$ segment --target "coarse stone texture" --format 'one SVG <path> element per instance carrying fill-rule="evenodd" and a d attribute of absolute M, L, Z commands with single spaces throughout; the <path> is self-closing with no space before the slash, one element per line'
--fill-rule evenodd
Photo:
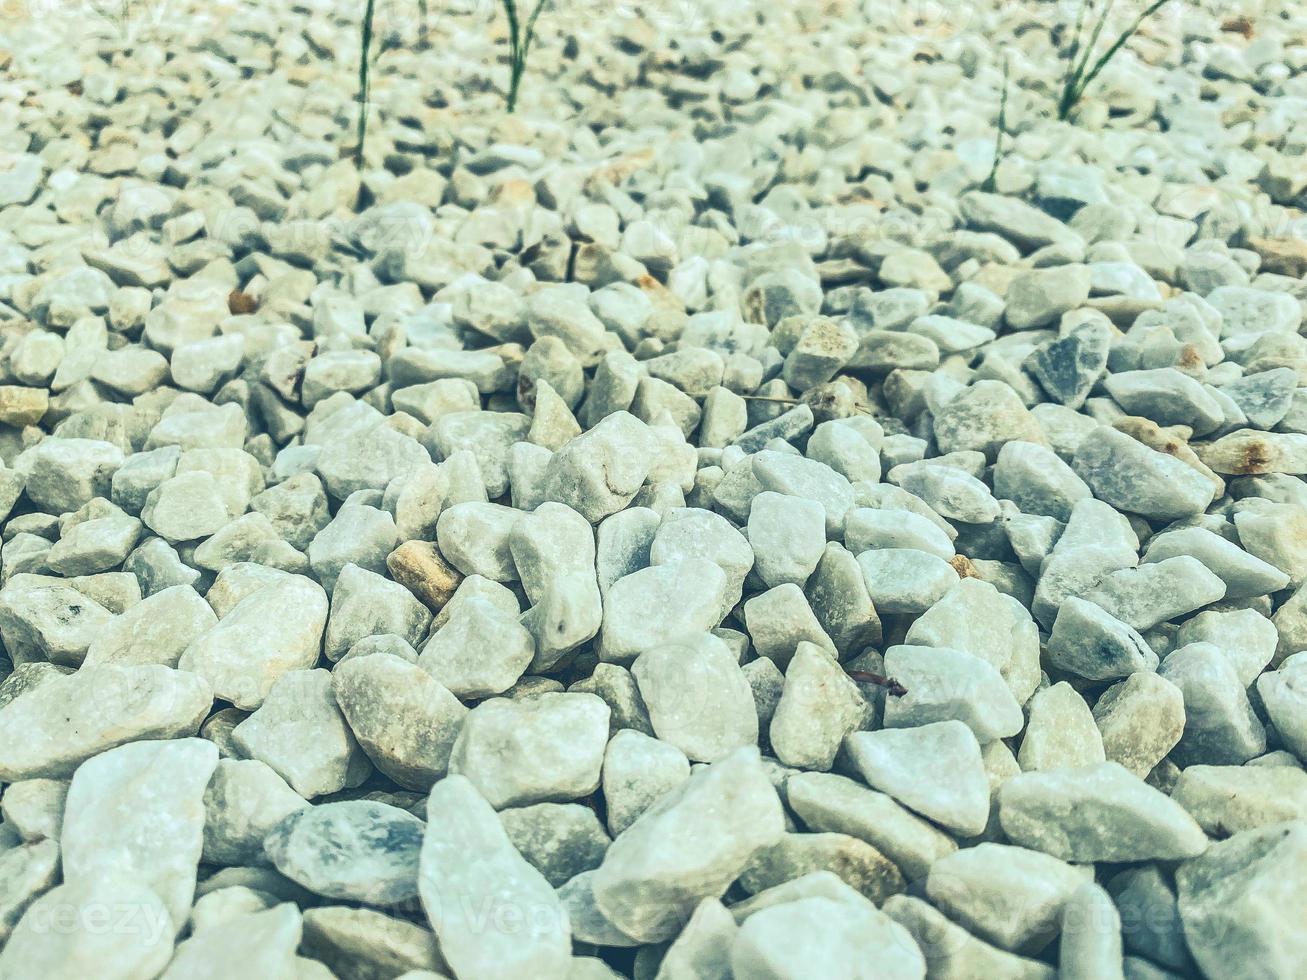
<path fill-rule="evenodd" d="M 405 788 L 425 791 L 448 770 L 449 757 L 468 710 L 456 697 L 418 664 L 411 663 L 391 653 L 381 652 L 365 656 L 356 656 L 332 671 L 332 691 L 353 736 L 377 769 Z"/>
<path fill-rule="evenodd" d="M 421 903 L 439 941 L 441 953 L 456 974 L 490 977 L 530 976 L 558 980 L 568 977 L 571 948 L 568 916 L 546 879 L 525 861 L 511 843 L 494 810 L 466 778 L 454 774 L 436 785 L 427 801 L 426 826 L 416 870 Z M 487 919 L 484 914 L 487 901 L 499 910 L 499 917 Z"/>
<path fill-rule="evenodd" d="M 745 921 L 732 948 L 731 963 L 735 975 L 782 980 L 796 980 L 814 970 L 824 976 L 855 976 L 864 969 L 867 961 L 874 958 L 878 975 L 897 980 L 919 980 L 925 976 L 925 959 L 906 930 L 873 906 L 813 897 L 762 910 Z M 805 952 L 812 942 L 812 953 Z"/>
<path fill-rule="evenodd" d="M 293 903 L 285 902 L 262 911 L 251 911 L 235 915 L 196 933 L 178 945 L 176 953 L 163 976 L 171 980 L 180 980 L 185 977 L 200 977 L 222 966 L 214 966 L 229 956 L 242 964 L 242 969 L 257 971 L 262 975 L 298 975 L 300 960 L 295 956 L 302 934 L 302 917 Z"/>
<path fill-rule="evenodd" d="M 118 980 L 159 975 L 171 958 L 176 928 L 163 901 L 148 884 L 131 875 L 104 874 L 56 886 L 31 904 L 0 952 L 0 975 L 72 978 L 91 975 Z M 111 930 L 103 926 L 105 909 L 120 908 L 119 921 L 127 920 L 131 927 Z M 56 915 L 66 925 L 57 931 L 50 926 Z"/>
<path fill-rule="evenodd" d="M 1010 952 L 1032 953 L 1041 950 L 1059 929 L 1063 908 L 1088 877 L 1078 868 L 1045 854 L 1012 845 L 984 842 L 970 848 L 964 848 L 935 862 L 926 884 L 926 896 L 945 913 L 979 936 Z"/>
<path fill-rule="evenodd" d="M 1231 976 L 1292 976 L 1304 955 L 1302 932 L 1289 926 L 1294 909 L 1300 907 L 1304 883 L 1303 863 L 1307 856 L 1307 826 L 1298 820 L 1246 831 L 1212 846 L 1204 855 L 1180 866 L 1176 875 L 1179 912 L 1186 942 L 1196 962 L 1206 974 L 1230 970 Z"/>
<path fill-rule="evenodd" d="M 873 710 L 856 685 L 829 653 L 812 643 L 800 642 L 786 670 L 784 686 L 773 713 L 768 731 L 769 740 L 779 760 L 786 765 L 806 770 L 830 770 L 845 736 L 863 726 Z"/>
<path fill-rule="evenodd" d="M 819 832 L 815 833 L 787 833 L 777 842 L 758 851 L 740 877 L 739 883 L 745 890 L 756 894 L 816 871 L 830 871 L 861 895 L 874 902 L 879 902 L 904 888 L 904 880 L 898 868 L 878 850 L 859 838 L 839 833 Z"/>
<path fill-rule="evenodd" d="M 242 596 L 213 626 L 190 643 L 179 659 L 178 666 L 206 678 L 213 686 L 215 695 L 247 711 L 261 707 L 278 680 L 288 672 L 311 669 L 318 661 L 330 604 L 322 588 L 306 577 L 297 575 L 279 578 Z"/>
<path fill-rule="evenodd" d="M 1014 955 L 973 935 L 921 899 L 905 895 L 896 895 L 888 899 L 882 907 L 883 911 L 909 932 L 925 957 L 928 976 L 1003 976 L 1023 980 L 1052 980 L 1058 974 L 1055 969 L 1039 961 Z"/>
<path fill-rule="evenodd" d="M 1104 63 L 1057 113 L 1048 80 L 1064 77 L 1073 25 L 1051 3 L 644 3 L 618 17 L 544 4 L 521 87 L 484 3 L 375 16 L 365 127 L 356 131 L 358 5 L 172 2 L 165 17 L 133 5 L 62 18 L 10 3 L 0 24 L 0 945 L 0 977 L 354 980 L 743 980 L 747 977 L 1289 978 L 1302 973 L 1299 826 L 1307 815 L 1307 249 L 1295 224 L 1307 201 L 1301 125 L 1306 34 L 1293 4 L 1176 3 L 1083 25 Z M 106 929 L 103 911 L 124 904 L 141 915 Z"/>
<path fill-rule="evenodd" d="M 645 942 L 670 939 L 700 900 L 719 895 L 743 871 L 758 850 L 780 841 L 784 828 L 781 804 L 754 748 L 741 749 L 695 774 L 676 790 L 664 796 L 612 843 L 595 875 L 593 885 L 596 903 L 601 913 L 623 933 Z"/>
<path fill-rule="evenodd" d="M 381 974 L 420 976 L 425 972 L 442 975 L 448 970 L 433 933 L 420 925 L 370 909 L 329 905 L 306 910 L 303 914 L 301 952 L 326 965 L 338 976 L 349 975 L 367 976 Z"/>
<path fill-rule="evenodd" d="M 598 787 L 608 735 L 610 708 L 593 694 L 548 692 L 520 700 L 494 698 L 481 703 L 464 718 L 449 760 L 449 773 L 464 775 L 493 807 L 500 808 L 546 801 L 565 802 L 587 796 Z"/>
<path fill-rule="evenodd" d="M 268 833 L 286 816 L 309 805 L 270 766 L 257 760 L 221 758 L 218 762 L 204 794 L 205 817 L 202 859 L 209 864 L 224 865 L 261 864 L 267 860 L 263 845 Z"/>
<path fill-rule="evenodd" d="M 149 885 L 163 901 L 173 924 L 179 931 L 194 897 L 197 869 L 202 848 L 205 821 L 204 792 L 219 759 L 215 745 L 202 739 L 143 740 L 114 748 L 82 764 L 73 775 L 65 807 L 60 837 L 62 872 L 65 885 L 123 875 Z"/>
<path fill-rule="evenodd" d="M 0 777 L 9 782 L 32 777 L 70 776 L 82 762 L 105 751 L 139 739 L 155 739 L 194 735 L 210 709 L 213 695 L 208 683 L 198 675 L 158 665 L 126 666 L 85 667 L 75 673 L 54 675 L 18 694 L 0 708 Z"/>
<path fill-rule="evenodd" d="M 925 817 L 967 836 L 974 836 L 982 831 L 989 818 L 990 790 L 976 737 L 962 721 L 948 720 L 909 728 L 853 733 L 846 740 L 845 746 L 851 765 L 870 787 L 886 794 Z M 948 774 L 948 778 L 936 779 L 935 772 Z"/>
<path fill-rule="evenodd" d="M 759 725 L 754 697 L 735 655 L 724 641 L 710 633 L 647 649 L 630 667 L 657 738 L 681 750 L 692 762 L 714 762 L 741 747 L 757 745 Z"/>
<path fill-rule="evenodd" d="M 602 788 L 607 808 L 608 829 L 614 837 L 629 827 L 649 806 L 689 778 L 691 769 L 687 756 L 673 745 L 632 729 L 622 729 L 611 738 L 605 752 L 602 773 Z"/>
<path fill-rule="evenodd" d="M 1182 806 L 1112 761 L 1090 766 L 1023 773 L 1006 780 L 999 791 L 1000 822 L 1010 841 L 1074 862 L 1161 860 L 1175 860 L 1199 855 L 1208 847 L 1205 833 Z"/>
<path fill-rule="evenodd" d="M 307 799 L 338 792 L 348 785 L 356 785 L 366 778 L 370 768 L 334 697 L 330 671 L 318 670 L 291 670 L 278 680 L 261 706 L 232 730 L 232 741 L 245 756 L 265 762 L 298 793 Z"/>
<path fill-rule="evenodd" d="M 372 801 L 354 800 L 328 803 L 294 810 L 267 833 L 263 847 L 272 864 L 286 877 L 318 895 L 382 906 L 403 904 L 417 896 L 416 870 L 425 827 L 419 819 L 399 808 Z"/>

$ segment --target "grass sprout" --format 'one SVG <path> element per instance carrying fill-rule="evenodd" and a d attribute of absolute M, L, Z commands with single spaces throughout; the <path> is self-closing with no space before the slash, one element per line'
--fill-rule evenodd
<path fill-rule="evenodd" d="M 1094 55 L 1114 6 L 1114 0 L 1105 0 L 1096 10 L 1094 0 L 1082 0 L 1077 11 L 1058 108 L 1058 120 L 1069 120 L 1088 88 L 1111 61 L 1138 31 L 1146 20 L 1167 4 L 1171 0 L 1152 0 L 1104 52 L 1095 60 Z"/>
<path fill-rule="evenodd" d="M 1003 67 L 1002 86 L 997 124 L 996 142 L 992 166 L 989 174 L 982 185 L 982 190 L 992 193 L 996 190 L 997 172 L 1004 153 L 1005 142 L 1009 134 L 1007 123 L 1007 107 L 1009 92 L 1009 78 L 1010 60 L 1005 57 Z"/>
<path fill-rule="evenodd" d="M 516 109 L 520 84 L 525 71 L 531 45 L 534 39 L 535 27 L 539 15 L 549 4 L 550 0 L 538 0 L 524 22 L 521 18 L 516 0 L 502 0 L 509 27 L 510 61 L 510 82 L 507 100 L 507 111 L 512 114 Z"/>
<path fill-rule="evenodd" d="M 362 172 L 364 161 L 370 92 L 371 51 L 373 39 L 373 24 L 375 9 L 375 0 L 367 0 L 360 29 L 360 57 L 358 73 L 358 111 L 356 131 L 355 162 L 356 169 Z"/>

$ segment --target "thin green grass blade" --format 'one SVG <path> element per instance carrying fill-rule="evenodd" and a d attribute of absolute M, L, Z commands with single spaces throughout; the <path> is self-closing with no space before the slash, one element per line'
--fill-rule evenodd
<path fill-rule="evenodd" d="M 1171 0 L 1156 0 L 1143 10 L 1132 23 L 1116 40 L 1107 50 L 1083 79 L 1078 87 L 1075 100 L 1077 103 L 1087 88 L 1098 76 L 1127 42 L 1135 35 L 1146 20 L 1167 4 Z"/>
<path fill-rule="evenodd" d="M 1107 0 L 1094 25 L 1089 39 L 1083 48 L 1081 59 L 1075 70 L 1075 76 L 1078 82 L 1083 79 L 1091 59 L 1111 15 L 1116 0 Z"/>
<path fill-rule="evenodd" d="M 375 9 L 375 0 L 367 0 L 361 30 L 358 100 L 359 104 L 356 139 L 355 160 L 356 169 L 361 171 L 364 164 L 364 155 L 368 117 L 368 106 L 370 98 L 370 55 L 373 37 L 373 21 Z"/>
<path fill-rule="evenodd" d="M 1007 119 L 1006 115 L 1009 90 L 1009 78 L 1010 60 L 1005 57 L 1003 67 L 1002 87 L 997 125 L 996 146 L 991 171 L 982 185 L 982 191 L 993 192 L 996 188 L 996 181 L 997 171 L 1002 158 L 1005 139 L 1007 135 Z"/>
<path fill-rule="evenodd" d="M 539 0 L 528 19 L 525 32 L 522 51 L 522 57 L 524 63 L 525 61 L 531 44 L 534 38 L 535 26 L 540 13 L 549 5 L 550 0 Z"/>
<path fill-rule="evenodd" d="M 1064 118 L 1064 107 L 1075 86 L 1075 69 L 1082 43 L 1084 25 L 1088 12 L 1092 5 L 1092 0 L 1081 0 L 1077 13 L 1070 47 L 1067 54 L 1067 64 L 1063 79 L 1062 93 L 1059 103 L 1059 118 Z"/>

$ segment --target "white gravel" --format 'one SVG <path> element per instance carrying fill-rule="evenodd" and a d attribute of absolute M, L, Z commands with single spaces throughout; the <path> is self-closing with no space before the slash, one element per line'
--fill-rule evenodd
<path fill-rule="evenodd" d="M 541 16 L 516 116 L 503 111 L 508 72 L 503 14 L 491 0 L 379 4 L 365 166 L 353 164 L 359 2 L 29 3 L 6 9 L 0 35 L 0 978 L 371 980 L 923 980 L 947 977 L 1297 979 L 1307 958 L 1307 215 L 1307 11 L 1295 1 L 1168 3 L 1099 76 L 1069 124 L 1053 118 L 1074 3 L 562 1 Z M 991 176 L 1005 60 L 1010 136 Z"/>

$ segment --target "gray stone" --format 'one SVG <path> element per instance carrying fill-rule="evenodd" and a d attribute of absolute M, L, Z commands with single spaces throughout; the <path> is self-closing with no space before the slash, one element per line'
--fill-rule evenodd
<path fill-rule="evenodd" d="M 0 591 L 0 637 L 14 663 L 46 660 L 73 666 L 84 662 L 90 645 L 116 618 L 98 602 L 58 580 L 14 575 Z"/>
<path fill-rule="evenodd" d="M 940 451 L 947 453 L 962 450 L 982 451 L 988 460 L 993 461 L 1004 444 L 1013 441 L 1043 442 L 1044 438 L 1038 425 L 1014 390 L 1003 382 L 981 380 L 964 389 L 934 414 L 933 431 Z"/>
<path fill-rule="evenodd" d="M 1038 631 L 1029 614 L 1018 600 L 1000 593 L 992 584 L 968 577 L 957 582 L 940 599 L 913 622 L 905 635 L 904 643 L 917 646 L 950 648 L 983 659 L 1000 672 L 1017 701 L 1024 704 L 1039 684 L 1040 650 Z"/>
<path fill-rule="evenodd" d="M 141 518 L 146 526 L 172 544 L 207 537 L 226 525 L 232 516 L 216 479 L 206 471 L 195 470 L 169 478 L 149 493 L 141 510 Z"/>
<path fill-rule="evenodd" d="M 800 588 L 793 584 L 784 584 L 773 588 L 746 601 L 743 606 L 745 625 L 756 652 L 759 656 L 771 659 L 782 669 L 787 667 L 799 644 L 805 641 L 813 643 L 835 656 L 837 652 L 834 644 L 824 631 Z"/>
<path fill-rule="evenodd" d="M 908 882 L 924 879 L 934 861 L 956 850 L 957 846 L 952 838 L 898 804 L 890 796 L 865 787 L 846 777 L 828 773 L 808 772 L 791 775 L 784 784 L 785 801 L 809 830 L 815 833 L 838 833 L 852 836 L 868 842 L 897 865 Z"/>
<path fill-rule="evenodd" d="M 1184 808 L 1115 762 L 1105 762 L 1089 767 L 1023 773 L 1006 780 L 999 792 L 1000 818 L 1004 832 L 1015 843 L 1074 862 L 1123 862 L 1183 859 L 1201 854 L 1208 845 L 1205 833 Z"/>
<path fill-rule="evenodd" d="M 1064 522 L 1069 519 L 1075 502 L 1091 496 L 1090 487 L 1049 447 L 1027 442 L 1011 442 L 1004 445 L 999 452 L 993 474 L 994 496 L 1012 501 L 1023 513 L 1045 515 Z"/>
<path fill-rule="evenodd" d="M 602 789 L 607 808 L 608 831 L 615 837 L 623 832 L 657 800 L 680 786 L 690 775 L 689 761 L 681 750 L 668 743 L 631 729 L 623 729 L 615 734 L 608 743 L 602 769 Z"/>
<path fill-rule="evenodd" d="M 1185 707 L 1185 724 L 1183 736 L 1170 755 L 1178 765 L 1208 764 L 1243 764 L 1266 750 L 1266 736 L 1264 728 L 1253 709 L 1233 667 L 1215 646 L 1207 643 L 1196 643 L 1172 652 L 1160 665 L 1159 674 L 1181 690 Z"/>
<path fill-rule="evenodd" d="M 398 533 L 392 516 L 387 512 L 372 506 L 352 504 L 340 508 L 334 518 L 313 537 L 307 551 L 312 572 L 328 595 L 333 591 L 337 576 L 346 565 L 352 563 L 368 571 L 383 574 L 387 568 L 386 560 L 398 543 Z"/>
<path fill-rule="evenodd" d="M 430 930 L 409 921 L 369 909 L 340 906 L 326 906 L 304 910 L 301 952 L 328 966 L 334 976 L 371 976 L 382 975 L 418 977 L 442 975 L 447 968 L 434 935 Z M 298 980 L 307 980 L 301 972 Z"/>
<path fill-rule="evenodd" d="M 9 784 L 0 803 L 0 810 L 3 814 L 4 823 L 15 831 L 23 841 L 57 840 L 59 833 L 68 785 L 67 781 L 56 779 L 28 779 Z"/>
<path fill-rule="evenodd" d="M 836 542 L 828 542 L 813 574 L 806 584 L 806 594 L 814 616 L 841 656 L 846 656 L 869 644 L 879 644 L 881 637 L 881 623 L 867 588 L 861 568 L 853 554 Z"/>
<path fill-rule="evenodd" d="M 50 890 L 59 879 L 60 848 L 55 840 L 47 839 L 8 848 L 0 856 L 0 940 L 7 941 L 25 910 L 42 894 Z"/>
<path fill-rule="evenodd" d="M 292 670 L 282 674 L 272 686 L 261 706 L 232 730 L 233 741 L 246 756 L 266 763 L 300 795 L 308 799 L 337 792 L 366 778 L 370 769 L 333 696 L 331 672 L 320 670 Z"/>
<path fill-rule="evenodd" d="M 279 872 L 317 895 L 383 906 L 404 903 L 417 896 L 418 855 L 422 847 L 424 828 L 423 821 L 396 807 L 364 799 L 328 803 L 295 810 L 270 831 L 263 844 L 268 857 Z"/>
<path fill-rule="evenodd" d="M 1117 619 L 1094 602 L 1073 597 L 1062 603 L 1047 644 L 1047 658 L 1051 665 L 1089 680 L 1109 680 L 1128 676 L 1137 671 L 1148 671 L 1157 668 L 1156 655 L 1135 629 Z"/>
<path fill-rule="evenodd" d="M 122 980 L 143 976 L 158 976 L 170 960 L 177 928 L 161 898 L 149 884 L 131 875 L 107 875 L 90 877 L 54 887 L 30 905 L 0 953 L 0 974 L 16 977 L 67 977 L 92 976 Z M 131 908 L 135 929 L 106 929 L 99 923 L 104 909 Z M 72 918 L 68 928 L 55 930 L 49 926 L 56 916 Z"/>
<path fill-rule="evenodd" d="M 226 866 L 261 864 L 267 860 L 263 847 L 266 836 L 284 817 L 309 805 L 274 771 L 260 760 L 219 759 L 204 795 L 205 818 L 202 859 L 205 863 Z"/>
<path fill-rule="evenodd" d="M 650 544 L 649 559 L 651 565 L 658 566 L 694 559 L 708 560 L 718 565 L 726 577 L 726 587 L 723 599 L 723 614 L 740 601 L 746 577 L 754 565 L 755 556 L 751 539 L 747 540 L 727 519 L 709 510 L 683 507 L 667 511 Z M 823 532 L 820 539 L 823 545 L 825 538 Z"/>
<path fill-rule="evenodd" d="M 349 656 L 332 671 L 332 687 L 337 703 L 361 749 L 379 770 L 404 788 L 424 791 L 447 772 L 449 757 L 468 711 L 453 694 L 419 665 L 384 652 L 365 656 Z"/>
<path fill-rule="evenodd" d="M 731 951 L 738 934 L 738 928 L 731 913 L 716 898 L 706 898 L 697 906 L 684 927 L 668 948 L 659 965 L 655 980 L 730 980 L 732 973 L 730 961 Z"/>
<path fill-rule="evenodd" d="M 1154 450 L 1124 433 L 1102 425 L 1096 432 L 1081 443 L 1072 463 L 1074 470 L 1090 487 L 1097 498 L 1119 508 L 1152 519 L 1168 520 L 1188 517 L 1202 512 L 1212 500 L 1215 488 L 1202 474 L 1179 459 Z"/>
<path fill-rule="evenodd" d="M 786 765 L 801 769 L 829 770 L 846 735 L 861 728 L 873 710 L 856 685 L 830 653 L 810 642 L 800 642 L 786 669 L 784 687 L 769 725 L 769 739 L 778 759 Z"/>
<path fill-rule="evenodd" d="M 1075 892 L 1063 908 L 1059 949 L 1059 976 L 1072 980 L 1095 980 L 1111 977 L 1123 977 L 1123 946 L 1120 916 L 1109 894 L 1100 886 L 1088 882 Z"/>
<path fill-rule="evenodd" d="M 207 682 L 197 675 L 159 665 L 127 666 L 106 665 L 85 667 L 72 674 L 53 676 L 0 705 L 0 778 L 9 783 L 26 778 L 70 776 L 83 761 L 115 747 L 141 739 L 172 738 L 194 734 L 212 706 L 213 694 Z"/>
<path fill-rule="evenodd" d="M 1104 762 L 1106 758 L 1101 735 L 1089 706 L 1069 683 L 1061 682 L 1036 692 L 1028 705 L 1028 718 L 1017 758 L 1022 770 L 1027 771 L 1085 767 Z"/>
<path fill-rule="evenodd" d="M 415 647 L 426 634 L 431 618 L 427 608 L 404 587 L 384 577 L 350 563 L 344 566 L 334 584 L 324 639 L 324 652 L 331 661 L 339 660 L 358 641 L 367 636 L 378 634 L 394 634 Z"/>
<path fill-rule="evenodd" d="M 179 668 L 200 674 L 213 685 L 215 695 L 242 709 L 259 708 L 278 679 L 288 672 L 310 669 L 318 662 L 329 606 L 324 590 L 304 576 L 286 575 L 252 590 L 227 611 L 215 625 L 192 641 L 178 659 Z"/>
<path fill-rule="evenodd" d="M 653 452 L 652 438 L 645 424 L 626 412 L 615 412 L 558 450 L 547 467 L 545 478 L 545 497 L 567 505 L 594 524 L 625 507 L 637 493 L 648 473 Z"/>
<path fill-rule="evenodd" d="M 1230 661 L 1243 685 L 1252 685 L 1275 655 L 1279 638 L 1275 624 L 1253 608 L 1223 611 L 1211 610 L 1202 612 L 1185 621 L 1176 634 L 1175 641 L 1177 648 L 1200 642 L 1215 644 Z"/>
<path fill-rule="evenodd" d="M 511 843 L 527 861 L 541 873 L 552 886 L 558 888 L 577 875 L 598 867 L 611 841 L 594 811 L 581 804 L 545 803 L 506 809 L 498 814 Z"/>
<path fill-rule="evenodd" d="M 858 557 L 868 551 L 882 551 L 890 549 L 920 551 L 946 562 L 955 556 L 955 548 L 949 536 L 928 519 L 909 511 L 857 508 L 849 512 L 845 529 L 845 546 Z"/>
<path fill-rule="evenodd" d="M 1093 709 L 1094 720 L 1101 734 L 1105 759 L 1118 763 L 1142 779 L 1180 742 L 1185 727 L 1186 707 L 1183 692 L 1166 678 L 1145 669 L 1131 674 L 1123 681 L 1110 687 L 1100 695 Z"/>
<path fill-rule="evenodd" d="M 661 644 L 641 652 L 631 668 L 657 738 L 683 751 L 692 762 L 715 762 L 741 747 L 757 745 L 759 726 L 753 695 L 736 657 L 722 640 L 708 633 L 684 636 L 679 640 Z"/>
<path fill-rule="evenodd" d="M 93 574 L 117 568 L 134 547 L 141 533 L 141 521 L 128 516 L 120 514 L 82 521 L 70 528 L 52 547 L 46 557 L 46 565 L 52 572 L 69 577 Z"/>
<path fill-rule="evenodd" d="M 1026 365 L 1050 398 L 1055 402 L 1070 409 L 1080 410 L 1107 367 L 1112 336 L 1110 327 L 1102 322 L 1089 321 L 1076 326 L 1063 336 L 1040 345 L 1027 359 Z"/>
<path fill-rule="evenodd" d="M 1307 657 L 1297 653 L 1283 661 L 1278 670 L 1261 675 L 1256 682 L 1256 689 L 1270 721 L 1283 744 L 1301 760 L 1307 758 Z"/>
<path fill-rule="evenodd" d="M 882 907 L 884 912 L 909 932 L 926 958 L 927 976 L 954 977 L 1007 977 L 1013 980 L 1054 980 L 1058 973 L 1055 969 L 1039 961 L 1018 956 L 992 945 L 973 935 L 921 899 L 905 895 L 897 895 L 889 898 Z"/>
<path fill-rule="evenodd" d="M 441 953 L 456 974 L 467 976 L 495 976 L 528 975 L 545 980 L 564 980 L 570 974 L 571 934 L 566 913 L 553 889 L 541 874 L 522 858 L 510 841 L 496 813 L 467 778 L 453 774 L 435 785 L 427 804 L 427 826 L 418 863 L 418 886 L 422 905 L 438 939 Z M 497 909 L 506 927 L 489 927 L 485 917 L 487 906 Z"/>
<path fill-rule="evenodd" d="M 989 818 L 990 792 L 978 743 L 970 728 L 959 721 L 949 720 L 911 728 L 854 733 L 847 737 L 845 747 L 850 764 L 869 786 L 892 797 L 900 803 L 933 821 L 967 836 L 974 836 L 983 830 Z"/>
<path fill-rule="evenodd" d="M 1150 538 L 1142 562 L 1157 563 L 1185 556 L 1194 557 L 1226 584 L 1225 598 L 1233 599 L 1256 597 L 1281 590 L 1289 584 L 1289 576 L 1272 565 L 1248 553 L 1229 540 L 1205 528 L 1191 527 L 1168 531 Z"/>
<path fill-rule="evenodd" d="M 181 656 L 193 641 L 213 627 L 218 621 L 211 607 L 189 585 L 176 585 L 153 593 L 97 630 L 87 649 L 85 663 L 130 665 L 156 663 L 175 668 Z"/>
<path fill-rule="evenodd" d="M 667 940 L 678 934 L 679 926 L 702 899 L 717 896 L 742 872 L 757 851 L 780 840 L 784 829 L 782 808 L 755 748 L 744 748 L 703 769 L 646 811 L 612 843 L 593 879 L 594 898 L 599 911 L 622 932 L 644 942 Z"/>
<path fill-rule="evenodd" d="M 1189 555 L 1179 555 L 1156 562 L 1110 572 L 1083 598 L 1095 603 L 1134 629 L 1146 630 L 1217 601 L 1225 596 L 1225 582 L 1196 558 Z"/>
<path fill-rule="evenodd" d="M 732 948 L 731 963 L 734 975 L 779 980 L 792 980 L 817 974 L 824 976 L 856 976 L 874 959 L 877 975 L 896 980 L 920 980 L 926 976 L 925 960 L 909 932 L 869 903 L 857 904 L 813 896 L 759 911 L 745 921 Z"/>
<path fill-rule="evenodd" d="M 1024 722 L 1021 708 L 1000 673 L 987 660 L 969 653 L 944 647 L 924 647 L 897 645 L 885 651 L 885 673 L 906 689 L 905 693 L 887 698 L 884 710 L 885 728 L 909 728 L 952 720 L 961 721 L 971 729 L 981 744 L 1015 735 L 1020 732 Z"/>
<path fill-rule="evenodd" d="M 124 455 L 121 449 L 110 443 L 93 439 L 71 438 L 46 438 L 22 457 L 26 467 L 25 489 L 28 497 L 45 512 L 60 514 L 75 510 L 95 497 L 109 497 L 113 474 L 124 464 Z M 20 473 L 25 468 L 18 465 Z"/>
<path fill-rule="evenodd" d="M 1178 904 L 1187 944 L 1201 970 L 1210 975 L 1293 977 L 1307 953 L 1302 932 L 1292 926 L 1293 917 L 1303 900 L 1303 869 L 1307 856 L 1307 825 L 1294 821 L 1247 831 L 1212 846 L 1203 856 L 1183 864 L 1177 872 Z"/>
<path fill-rule="evenodd" d="M 1194 765 L 1182 770 L 1172 791 L 1172 799 L 1190 813 L 1209 835 L 1221 837 L 1272 824 L 1303 819 L 1307 814 L 1307 772 L 1293 765 L 1223 766 Z"/>
<path fill-rule="evenodd" d="M 235 958 L 246 969 L 265 975 L 298 976 L 298 960 L 295 955 L 301 936 L 301 915 L 293 903 L 285 902 L 264 910 L 239 913 L 208 928 L 192 932 L 190 937 L 178 945 L 177 952 L 163 976 L 169 980 L 205 976 L 228 956 Z"/>
<path fill-rule="evenodd" d="M 906 491 L 920 498 L 936 513 L 948 521 L 975 524 L 987 524 L 999 518 L 1000 509 L 989 488 L 972 474 L 950 465 L 941 465 L 923 460 L 915 463 L 900 464 L 890 471 L 889 479 Z"/>
<path fill-rule="evenodd" d="M 1006 298 L 1005 319 L 1010 327 L 1020 330 L 1043 326 L 1054 321 L 1064 313 L 1083 306 L 1090 295 L 1091 275 L 1090 269 L 1087 265 L 1074 264 L 1033 270 L 1019 274 L 1010 282 Z"/>
<path fill-rule="evenodd" d="M 584 797 L 598 789 L 605 745 L 608 737 L 609 709 L 600 698 L 590 694 L 547 693 L 520 702 L 498 697 L 481 703 L 468 714 L 452 750 L 448 771 L 467 777 L 490 804 L 497 808 L 550 801 L 567 802 Z"/>
<path fill-rule="evenodd" d="M 1034 953 L 1042 949 L 1060 928 L 1062 911 L 1089 876 L 1077 868 L 1048 855 L 1017 846 L 985 842 L 966 848 L 940 859 L 932 866 L 925 891 L 932 904 L 970 931 L 1009 952 Z"/>
<path fill-rule="evenodd" d="M 826 464 L 794 454 L 765 450 L 752 455 L 752 473 L 762 490 L 774 491 L 782 494 L 814 500 L 822 506 L 825 516 L 826 533 L 829 538 L 841 534 L 846 516 L 853 503 L 852 488 L 847 479 Z"/>
<path fill-rule="evenodd" d="M 716 627 L 723 615 L 727 584 L 726 575 L 716 563 L 705 559 L 689 558 L 677 562 L 640 569 L 612 582 L 605 597 L 598 649 L 600 659 L 629 665 L 644 649 L 703 632 Z"/>
<path fill-rule="evenodd" d="M 946 561 L 936 555 L 917 550 L 904 548 L 886 548 L 881 550 L 865 551 L 857 556 L 869 594 L 876 609 L 883 614 L 919 614 L 924 612 L 947 593 L 959 580 L 956 570 Z"/>
<path fill-rule="evenodd" d="M 60 839 L 62 871 L 65 885 L 125 875 L 146 883 L 162 898 L 175 928 L 180 931 L 194 897 L 197 869 L 202 849 L 205 814 L 203 799 L 206 786 L 219 760 L 215 745 L 202 739 L 148 740 L 116 747 L 83 764 L 74 774 L 67 797 Z"/>

